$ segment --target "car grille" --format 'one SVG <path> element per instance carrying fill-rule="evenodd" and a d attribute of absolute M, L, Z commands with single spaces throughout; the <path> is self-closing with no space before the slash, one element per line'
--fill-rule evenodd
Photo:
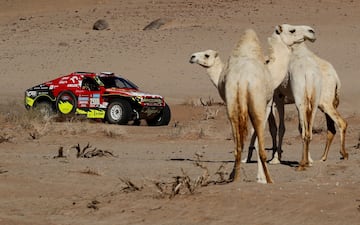
<path fill-rule="evenodd" d="M 143 101 L 142 102 L 147 105 L 162 105 L 163 103 L 162 99 L 158 98 L 145 98 L 141 100 Z"/>

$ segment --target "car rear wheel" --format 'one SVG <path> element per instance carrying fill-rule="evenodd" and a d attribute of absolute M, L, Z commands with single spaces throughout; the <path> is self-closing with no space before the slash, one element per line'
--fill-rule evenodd
<path fill-rule="evenodd" d="M 119 124 L 124 125 L 128 123 L 131 118 L 132 111 L 131 106 L 127 101 L 122 99 L 118 99 L 110 103 L 106 112 L 105 119 L 111 124 Z"/>
<path fill-rule="evenodd" d="M 49 118 L 55 114 L 55 111 L 53 106 L 50 102 L 46 101 L 44 101 L 35 104 L 34 109 L 35 110 L 37 114 L 39 114 L 42 118 L 47 119 Z"/>
<path fill-rule="evenodd" d="M 68 91 L 64 91 L 58 95 L 58 97 L 56 101 L 56 105 L 58 112 L 59 112 L 64 115 L 67 115 L 75 113 L 77 105 L 77 100 L 75 96 L 72 92 Z"/>
<path fill-rule="evenodd" d="M 148 125 L 151 126 L 165 126 L 169 124 L 171 117 L 171 112 L 169 107 L 166 103 L 165 106 L 159 115 L 158 115 L 152 119 L 148 119 L 146 120 Z"/>

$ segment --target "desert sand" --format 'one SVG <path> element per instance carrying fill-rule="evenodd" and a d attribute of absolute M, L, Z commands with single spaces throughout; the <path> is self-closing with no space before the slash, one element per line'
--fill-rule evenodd
<path fill-rule="evenodd" d="M 0 0 L 0 77 L 0 225 L 155 224 L 256 224 L 260 225 L 295 224 L 356 225 L 360 220 L 360 88 L 359 70 L 360 2 L 355 0 L 323 0 L 313 1 L 263 0 L 257 1 L 209 0 L 203 1 L 181 0 L 66 0 L 62 1 L 42 0 Z M 242 32 L 248 28 L 254 29 L 261 40 L 264 51 L 267 52 L 267 38 L 273 31 L 274 26 L 283 23 L 312 26 L 316 30 L 317 42 L 307 44 L 311 50 L 334 65 L 342 82 L 339 111 L 348 123 L 346 142 L 349 160 L 340 160 L 340 137 L 336 135 L 326 162 L 319 161 L 325 145 L 326 123 L 323 113 L 318 110 L 314 136 L 310 146 L 314 164 L 301 173 L 295 170 L 301 155 L 301 140 L 297 127 L 297 113 L 294 105 L 286 106 L 286 132 L 284 140 L 283 164 L 268 166 L 275 183 L 265 185 L 256 183 L 256 163 L 242 164 L 240 181 L 220 185 L 232 170 L 234 144 L 224 105 L 203 68 L 189 63 L 189 57 L 194 52 L 214 48 L 226 60 Z M 169 126 L 161 127 L 111 125 L 89 120 L 39 120 L 23 107 L 25 89 L 73 71 L 112 71 L 122 75 L 137 84 L 142 90 L 163 95 L 171 108 L 172 118 Z M 83 150 L 88 143 L 91 147 L 87 150 L 97 150 L 100 154 L 90 158 L 76 157 L 76 146 Z M 93 30 L 92 25 L 99 19 L 105 19 L 110 26 L 104 30 Z M 166 22 L 157 29 L 143 30 L 149 23 L 159 18 Z M 270 135 L 266 131 L 266 146 L 271 147 Z M 65 157 L 57 157 L 61 148 Z M 200 105 L 200 99 L 208 104 Z"/>

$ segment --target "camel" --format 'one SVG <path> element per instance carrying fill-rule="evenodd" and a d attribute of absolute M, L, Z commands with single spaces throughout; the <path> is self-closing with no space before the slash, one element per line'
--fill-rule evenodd
<path fill-rule="evenodd" d="M 243 69 L 254 65 L 255 61 L 249 61 L 239 49 L 243 49 L 247 47 L 240 48 L 244 44 L 242 39 L 235 49 L 227 64 L 222 62 L 217 52 L 213 50 L 208 50 L 191 54 L 190 63 L 196 63 L 205 68 L 212 82 L 218 90 L 221 97 L 227 105 L 229 119 L 232 125 L 234 138 L 236 144 L 234 169 L 231 178 L 237 179 L 240 161 L 240 155 L 243 148 L 245 135 L 243 127 L 239 128 L 239 121 L 243 121 L 249 116 L 256 134 L 261 134 L 257 142 L 259 151 L 258 156 L 258 182 L 263 183 L 271 183 L 272 181 L 268 173 L 265 161 L 266 157 L 265 150 L 263 144 L 263 131 L 265 128 L 265 123 L 270 112 L 272 101 L 272 96 L 268 97 L 269 93 L 273 94 L 274 89 L 278 86 L 285 77 L 290 56 L 290 49 L 280 39 L 279 35 L 282 31 L 281 27 L 277 26 L 272 36 L 269 40 L 271 47 L 273 60 L 264 68 L 265 60 L 263 56 L 258 56 L 257 60 L 264 60 L 260 63 L 257 61 L 258 70 L 263 67 L 263 74 L 256 74 L 260 78 L 254 86 L 249 81 L 255 82 L 249 78 L 249 75 L 244 75 L 247 71 Z M 292 36 L 293 43 L 302 41 L 314 35 L 311 27 L 305 27 L 296 32 L 296 37 Z M 259 104 L 263 109 L 265 104 L 266 111 L 258 112 L 262 108 L 256 107 L 254 109 L 255 104 Z M 261 49 L 258 39 L 255 34 L 257 45 L 258 53 Z M 255 100 L 254 96 L 259 96 L 256 98 L 263 99 L 252 103 Z M 251 84 L 252 89 L 245 89 L 248 84 Z M 249 115 L 246 114 L 244 107 L 251 107 L 247 108 Z M 259 120 L 261 121 L 262 127 L 259 127 Z M 253 52 L 246 51 L 250 56 Z M 243 95 L 248 97 L 242 100 Z M 242 107 L 235 105 L 241 103 Z M 229 77 L 236 80 L 233 82 Z M 259 89 L 253 87 L 257 85 Z M 234 103 L 234 98 L 238 101 Z M 247 124 L 241 124 L 241 126 L 245 126 Z M 251 74 L 256 70 L 249 72 Z M 241 108 L 240 112 L 236 111 Z M 252 100 L 249 96 L 253 96 Z M 248 98 L 251 101 L 247 102 Z"/>
<path fill-rule="evenodd" d="M 305 169 L 305 167 L 310 165 L 312 160 L 310 160 L 309 149 L 310 142 L 312 138 L 312 128 L 318 106 L 320 101 L 322 86 L 322 82 L 321 69 L 315 61 L 312 52 L 308 50 L 304 42 L 306 40 L 315 41 L 315 31 L 307 26 L 293 26 L 288 24 L 284 24 L 279 27 L 283 30 L 279 34 L 279 35 L 284 43 L 291 48 L 292 51 L 288 68 L 288 74 L 280 86 L 275 90 L 274 101 L 279 108 L 279 114 L 283 119 L 283 100 L 280 94 L 284 86 L 289 88 L 284 96 L 291 99 L 295 104 L 298 112 L 299 122 L 299 130 L 302 136 L 303 144 L 302 158 L 297 169 L 300 171 Z M 295 43 L 293 36 L 297 37 L 297 30 L 307 30 L 311 34 L 305 37 L 301 40 Z M 251 151 L 249 151 L 248 160 L 251 155 Z M 269 117 L 273 119 L 269 121 L 274 121 L 274 117 Z M 276 156 L 272 161 L 272 162 L 276 161 Z M 272 133 L 273 141 L 275 136 Z M 288 90 L 291 90 L 290 94 Z M 272 124 L 270 127 L 274 127 Z"/>
<path fill-rule="evenodd" d="M 348 159 L 348 154 L 345 148 L 345 137 L 347 125 L 346 121 L 341 116 L 337 110 L 339 103 L 339 92 L 341 83 L 334 67 L 327 61 L 317 56 L 309 50 L 307 48 L 305 44 L 301 44 L 300 48 L 306 48 L 308 60 L 313 61 L 313 63 L 307 65 L 307 70 L 312 70 L 317 72 L 321 78 L 321 92 L 318 107 L 326 116 L 327 126 L 327 138 L 324 152 L 321 158 L 321 161 L 326 161 L 330 147 L 336 131 L 334 123 L 338 126 L 340 133 L 341 146 L 340 153 L 342 155 L 342 159 Z M 274 101 L 279 113 L 279 142 L 277 148 L 277 153 L 271 161 L 272 164 L 276 164 L 280 163 L 282 150 L 282 142 L 285 131 L 284 116 L 284 104 L 294 104 L 295 102 L 291 88 L 293 86 L 288 82 L 292 79 L 290 75 L 275 91 L 274 97 Z M 276 132 L 277 128 L 272 129 L 275 134 L 272 133 L 274 150 L 276 148 Z M 269 127 L 276 127 L 275 119 L 269 119 Z M 293 26 L 285 24 L 281 26 L 290 29 L 296 29 L 296 26 Z M 308 156 L 310 163 L 313 161 L 310 156 Z M 300 49 L 298 45 L 294 45 L 294 48 Z"/>
<path fill-rule="evenodd" d="M 226 104 L 228 117 L 231 124 L 233 136 L 236 144 L 234 153 L 235 159 L 234 166 L 228 181 L 236 181 L 239 177 L 240 171 L 241 153 L 244 147 L 244 143 L 247 133 L 248 120 L 250 120 L 257 136 L 258 162 L 258 182 L 263 183 L 273 183 L 266 164 L 266 155 L 264 145 L 264 135 L 265 123 L 271 108 L 272 102 L 273 90 L 271 86 L 271 75 L 264 63 L 265 61 L 259 40 L 254 30 L 248 29 L 244 33 L 235 47 L 226 64 L 222 63 L 216 51 L 210 50 L 200 53 L 196 53 L 191 56 L 190 63 L 197 63 L 207 69 L 210 76 L 218 88 L 220 94 Z M 198 57 L 202 57 L 203 61 Z"/>

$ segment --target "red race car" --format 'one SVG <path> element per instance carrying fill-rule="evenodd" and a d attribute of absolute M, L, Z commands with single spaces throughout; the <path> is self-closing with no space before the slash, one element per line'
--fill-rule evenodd
<path fill-rule="evenodd" d="M 165 102 L 163 97 L 159 95 L 145 93 L 139 90 L 137 86 L 129 80 L 110 72 L 103 72 L 98 74 L 91 72 L 75 72 L 30 88 L 25 91 L 25 106 L 27 109 L 34 108 L 39 112 L 48 115 L 57 113 L 64 115 L 72 115 L 77 114 L 84 115 L 89 118 L 103 119 L 109 123 L 114 124 L 127 124 L 131 121 L 138 125 L 142 119 L 146 120 L 148 125 L 155 126 L 168 125 L 171 118 L 170 108 Z"/>

